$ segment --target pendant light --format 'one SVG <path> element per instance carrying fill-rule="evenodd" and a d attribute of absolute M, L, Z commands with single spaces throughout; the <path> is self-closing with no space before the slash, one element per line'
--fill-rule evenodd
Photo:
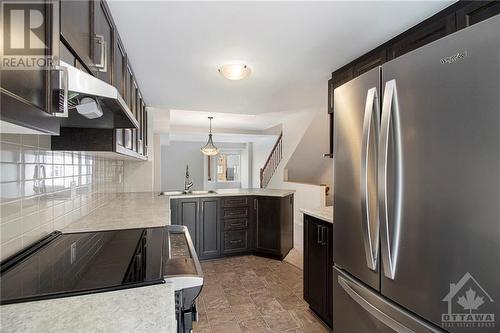
<path fill-rule="evenodd" d="M 206 144 L 206 145 L 201 148 L 201 152 L 206 155 L 211 156 L 217 155 L 219 151 L 215 146 L 212 139 L 211 124 L 213 117 L 208 117 L 208 118 L 210 122 L 210 128 L 208 140 Z"/>

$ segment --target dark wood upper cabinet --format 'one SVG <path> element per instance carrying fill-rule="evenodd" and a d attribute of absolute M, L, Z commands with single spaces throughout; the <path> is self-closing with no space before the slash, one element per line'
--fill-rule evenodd
<path fill-rule="evenodd" d="M 333 114 L 333 98 L 334 84 L 333 79 L 329 79 L 328 82 L 328 100 L 327 98 L 328 112 L 329 114 Z"/>
<path fill-rule="evenodd" d="M 18 70 L 2 68 L 0 79 L 0 106 L 1 110 L 0 118 L 5 121 L 49 134 L 59 134 L 59 121 L 52 114 L 59 111 L 59 95 L 58 91 L 59 81 L 59 72 L 52 70 L 43 70 L 39 69 L 29 70 Z M 56 22 L 59 9 L 58 3 L 47 4 L 41 3 L 31 3 L 30 7 L 41 12 L 44 18 L 43 23 L 35 31 L 36 35 L 48 48 L 35 55 L 59 57 L 59 27 Z M 3 5 L 3 9 L 26 10 L 26 5 L 22 3 L 18 4 L 10 2 Z M 16 31 L 22 26 L 16 25 L 11 26 L 10 36 L 24 35 L 25 31 Z M 6 53 L 1 55 L 8 57 Z M 19 52 L 14 54 L 18 56 Z"/>
<path fill-rule="evenodd" d="M 475 24 L 494 16 L 500 14 L 500 1 L 458 1 L 427 19 L 367 53 L 336 70 L 332 73 L 332 77 L 328 82 L 328 113 L 330 113 L 330 133 L 329 138 L 330 154 L 333 154 L 334 146 L 334 118 L 333 113 L 334 97 L 333 90 L 343 84 L 373 68 L 382 65 L 387 61 L 389 61 L 471 25 Z"/>
<path fill-rule="evenodd" d="M 148 140 L 148 118 L 147 111 L 145 103 L 143 103 L 144 124 L 144 136 L 143 143 L 144 149 L 143 154 L 146 155 L 147 155 L 148 151 L 147 152 Z"/>
<path fill-rule="evenodd" d="M 114 44 L 113 39 L 113 32 L 114 28 L 113 21 L 104 0 L 93 2 L 94 12 L 93 27 L 93 38 L 92 42 L 93 50 L 93 61 L 96 71 L 96 76 L 108 83 L 112 84 L 113 60 L 113 48 Z"/>
<path fill-rule="evenodd" d="M 60 3 L 60 23 L 61 35 L 68 46 L 80 59 L 86 67 L 92 71 L 94 71 L 93 53 L 93 30 L 92 26 L 93 16 L 93 11 L 94 3 L 90 0 L 62 0 Z"/>
<path fill-rule="evenodd" d="M 113 84 L 117 89 L 121 96 L 125 99 L 126 97 L 126 77 L 127 73 L 126 69 L 127 59 L 126 53 L 118 33 L 115 29 L 114 37 L 113 58 L 113 69 L 112 73 L 113 77 Z"/>
<path fill-rule="evenodd" d="M 411 51 L 444 37 L 456 31 L 455 13 L 451 13 L 442 17 L 438 17 L 430 22 L 425 21 L 425 22 L 411 29 L 406 33 L 404 34 L 390 45 L 387 50 L 387 60 L 391 60 Z"/>
<path fill-rule="evenodd" d="M 339 87 L 341 85 L 349 81 L 353 78 L 353 67 L 351 66 L 344 66 L 338 70 L 333 73 L 332 76 L 333 88 Z M 333 98 L 332 100 L 332 107 L 333 105 Z"/>
<path fill-rule="evenodd" d="M 132 105 L 133 93 L 132 89 L 133 83 L 133 76 L 130 65 L 127 63 L 125 66 L 125 96 L 123 96 L 126 103 L 130 110 L 132 111 Z"/>
<path fill-rule="evenodd" d="M 457 10 L 456 15 L 456 20 L 457 30 L 459 30 L 487 19 L 493 16 L 500 14 L 500 1 L 468 1 L 464 7 Z"/>
<path fill-rule="evenodd" d="M 376 67 L 381 65 L 386 62 L 386 51 L 385 47 L 381 47 L 363 56 L 354 64 L 353 69 L 353 77 L 356 77 Z"/>

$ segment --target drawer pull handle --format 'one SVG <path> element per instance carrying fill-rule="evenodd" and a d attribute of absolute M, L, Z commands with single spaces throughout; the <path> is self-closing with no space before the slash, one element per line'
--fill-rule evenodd
<path fill-rule="evenodd" d="M 239 240 L 230 240 L 230 243 L 234 244 L 239 243 L 243 242 L 242 241 L 241 239 Z"/>

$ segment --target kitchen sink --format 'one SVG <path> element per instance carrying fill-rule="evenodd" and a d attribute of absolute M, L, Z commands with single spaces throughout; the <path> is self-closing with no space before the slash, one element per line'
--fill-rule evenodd
<path fill-rule="evenodd" d="M 200 194 L 207 194 L 216 193 L 216 191 L 210 190 L 206 191 L 208 190 L 198 190 L 200 191 L 193 190 L 195 191 L 191 191 L 191 194 L 195 194 L 193 195 Z"/>
<path fill-rule="evenodd" d="M 160 195 L 172 196 L 183 195 L 198 195 L 209 194 L 213 194 L 217 193 L 216 191 L 212 190 L 198 190 L 188 191 L 184 191 L 178 190 L 180 191 L 169 191 L 161 192 Z"/>

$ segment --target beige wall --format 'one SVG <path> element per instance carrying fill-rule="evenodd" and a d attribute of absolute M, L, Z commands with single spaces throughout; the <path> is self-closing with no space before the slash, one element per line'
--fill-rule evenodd
<path fill-rule="evenodd" d="M 0 134 L 0 232 L 1 236 L 0 247 L 0 260 L 4 259 L 55 230 L 60 230 L 113 199 L 124 187 L 123 161 L 106 159 L 77 152 L 50 152 L 50 136 Z"/>

